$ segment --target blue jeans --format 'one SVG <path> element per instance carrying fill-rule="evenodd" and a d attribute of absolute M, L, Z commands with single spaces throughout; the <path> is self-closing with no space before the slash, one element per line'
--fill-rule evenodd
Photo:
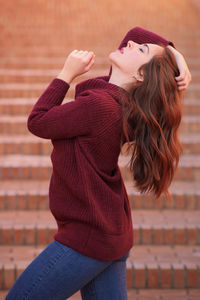
<path fill-rule="evenodd" d="M 11 288 L 6 297 L 5 300 L 65 300 L 80 290 L 81 296 L 83 300 L 127 300 L 126 271 L 126 259 L 128 258 L 129 252 L 119 259 L 114 261 L 103 261 L 88 257 L 73 249 L 54 240 L 33 260 L 19 277 Z"/>

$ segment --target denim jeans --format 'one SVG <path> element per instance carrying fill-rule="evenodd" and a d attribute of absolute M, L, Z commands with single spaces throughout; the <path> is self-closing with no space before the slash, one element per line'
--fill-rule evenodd
<path fill-rule="evenodd" d="M 65 300 L 80 290 L 81 296 L 83 300 L 127 300 L 126 271 L 126 259 L 128 258 L 129 252 L 119 259 L 112 261 L 103 261 L 88 257 L 73 249 L 54 240 L 32 261 L 18 278 L 8 293 L 5 299 L 8 300 Z"/>

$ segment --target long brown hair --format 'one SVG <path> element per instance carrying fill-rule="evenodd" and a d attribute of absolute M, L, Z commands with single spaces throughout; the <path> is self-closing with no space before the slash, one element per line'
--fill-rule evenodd
<path fill-rule="evenodd" d="M 171 196 L 168 190 L 179 162 L 179 157 L 183 150 L 182 146 L 178 137 L 178 129 L 181 121 L 182 113 L 181 100 L 182 92 L 179 91 L 175 77 L 179 75 L 179 72 L 175 58 L 171 51 L 167 48 L 163 46 L 163 54 L 154 56 L 149 62 L 142 65 L 138 71 L 140 75 L 143 75 L 143 81 L 137 81 L 134 85 L 130 95 L 130 101 L 128 105 L 123 105 L 123 130 L 121 146 L 127 142 L 127 152 L 131 151 L 130 168 L 135 184 L 140 192 L 153 192 L 157 199 L 163 192 L 168 200 Z"/>

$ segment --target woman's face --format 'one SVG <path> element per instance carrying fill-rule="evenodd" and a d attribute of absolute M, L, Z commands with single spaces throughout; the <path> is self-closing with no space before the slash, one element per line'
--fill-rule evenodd
<path fill-rule="evenodd" d="M 137 72 L 140 66 L 149 61 L 150 61 L 153 56 L 159 54 L 157 55 L 162 54 L 164 48 L 158 45 L 154 44 L 139 44 L 130 40 L 129 40 L 126 47 L 120 49 L 110 53 L 109 55 L 109 59 L 112 65 L 112 67 L 119 69 L 123 73 L 128 75 L 132 75 L 137 74 Z"/>

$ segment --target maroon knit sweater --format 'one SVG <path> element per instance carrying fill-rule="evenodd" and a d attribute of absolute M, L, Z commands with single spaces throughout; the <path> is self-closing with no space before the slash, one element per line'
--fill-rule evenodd
<path fill-rule="evenodd" d="M 100 260 L 109 261 L 118 259 L 125 254 L 132 248 L 134 239 L 130 204 L 118 163 L 118 158 L 120 154 L 120 139 L 122 131 L 122 112 L 121 101 L 129 101 L 129 95 L 127 91 L 116 85 L 108 82 L 112 71 L 110 68 L 110 75 L 85 80 L 76 85 L 75 92 L 75 100 L 61 105 L 70 85 L 62 79 L 54 78 L 39 98 L 28 118 L 27 127 L 33 134 L 42 138 L 51 139 L 53 146 L 51 157 L 53 168 L 49 189 L 49 207 L 58 225 L 58 229 L 54 239 L 78 251 L 84 255 Z M 171 42 L 154 33 L 139 27 L 135 27 L 128 32 L 118 48 L 126 46 L 128 40 L 132 40 L 138 43 L 156 43 L 162 42 L 166 45 L 170 44 L 174 46 Z"/>

